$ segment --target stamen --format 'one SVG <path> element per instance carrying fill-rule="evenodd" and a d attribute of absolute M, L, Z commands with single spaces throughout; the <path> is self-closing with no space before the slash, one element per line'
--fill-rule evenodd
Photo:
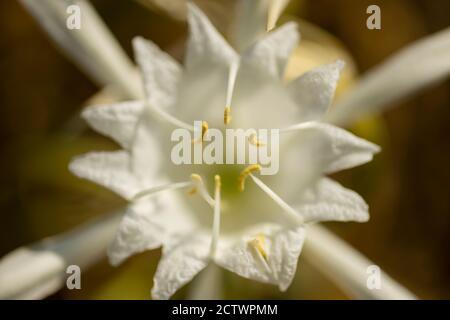
<path fill-rule="evenodd" d="M 262 170 L 261 169 L 261 166 L 258 164 L 252 164 L 245 168 L 240 174 L 238 179 L 239 185 L 239 189 L 241 192 L 244 191 L 245 187 L 245 182 L 246 178 L 253 172 Z"/>
<path fill-rule="evenodd" d="M 226 106 L 224 112 L 224 124 L 227 125 L 230 123 L 232 118 L 231 117 L 231 108 L 230 106 Z"/>
<path fill-rule="evenodd" d="M 265 235 L 261 233 L 254 239 L 252 239 L 249 243 L 261 256 L 267 263 L 268 260 L 268 254 L 265 248 Z"/>
<path fill-rule="evenodd" d="M 231 116 L 231 106 L 234 89 L 236 80 L 239 64 L 240 63 L 236 62 L 230 65 L 230 67 L 228 77 L 227 91 L 225 107 L 224 114 L 224 124 L 227 125 L 231 122 L 232 117 Z"/>
<path fill-rule="evenodd" d="M 193 132 L 194 130 L 194 126 L 190 125 L 166 112 L 162 109 L 153 107 L 149 105 L 149 110 L 156 114 L 162 119 L 166 121 L 176 127 L 181 127 Z"/>
<path fill-rule="evenodd" d="M 192 186 L 193 182 L 189 181 L 185 182 L 181 182 L 169 184 L 152 188 L 139 192 L 135 195 L 132 197 L 131 201 L 135 201 L 142 198 L 159 192 L 162 191 L 172 190 L 184 188 L 191 186 Z"/>
<path fill-rule="evenodd" d="M 219 175 L 215 175 L 215 183 L 214 206 L 214 212 L 212 232 L 212 237 L 210 251 L 210 257 L 213 258 L 217 248 L 217 245 L 220 233 L 220 229 L 221 207 L 221 193 L 220 195 L 221 187 L 221 180 Z"/>
<path fill-rule="evenodd" d="M 215 205 L 215 201 L 214 200 L 209 194 L 203 182 L 203 180 L 200 175 L 196 174 L 191 174 L 191 178 L 193 185 L 194 185 L 192 189 L 187 192 L 192 195 L 198 192 L 199 192 L 199 194 L 210 206 L 214 206 Z"/>
<path fill-rule="evenodd" d="M 314 121 L 306 121 L 308 122 L 304 122 L 296 124 L 290 126 L 279 130 L 280 133 L 284 133 L 289 132 L 306 129 L 310 127 L 314 124 Z M 315 123 L 317 123 L 316 121 Z"/>
<path fill-rule="evenodd" d="M 249 143 L 256 146 L 257 147 L 265 146 L 266 144 L 258 140 L 257 135 L 254 133 L 252 133 L 249 137 Z"/>
<path fill-rule="evenodd" d="M 209 128 L 209 126 L 207 122 L 206 121 L 202 121 L 202 127 L 201 138 L 199 139 L 192 139 L 192 143 L 195 144 L 193 143 L 203 142 L 204 140 L 204 138 Z"/>
<path fill-rule="evenodd" d="M 249 175 L 256 184 L 277 204 L 287 213 L 289 218 L 293 220 L 295 224 L 303 225 L 305 222 L 300 214 L 288 204 L 279 196 L 265 184 L 258 178 L 253 175 L 250 173 Z"/>

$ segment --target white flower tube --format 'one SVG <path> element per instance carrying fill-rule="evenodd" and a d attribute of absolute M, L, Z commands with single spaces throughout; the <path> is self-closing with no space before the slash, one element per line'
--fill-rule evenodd
<path fill-rule="evenodd" d="M 368 272 L 368 267 L 375 264 L 334 234 L 323 227 L 318 225 L 309 225 L 307 229 L 308 236 L 306 239 L 303 250 L 303 256 L 315 267 L 353 298 L 362 299 L 406 300 L 413 299 L 418 299 L 414 295 L 384 272 L 380 270 L 380 287 L 371 289 L 367 286 Z"/>
<path fill-rule="evenodd" d="M 450 27 L 430 36 L 421 39 L 395 54 L 385 62 L 377 66 L 362 77 L 356 87 L 352 90 L 332 107 L 326 119 L 327 121 L 341 126 L 348 124 L 364 115 L 376 112 L 378 113 L 390 106 L 395 102 L 409 96 L 426 87 L 446 78 L 450 73 Z"/>
<path fill-rule="evenodd" d="M 70 265 L 77 265 L 84 271 L 105 256 L 106 249 L 113 238 L 123 213 L 116 213 L 108 215 L 102 219 L 87 223 L 71 231 L 38 242 L 30 246 L 18 248 L 7 255 L 0 260 L 0 299 L 38 299 L 43 298 L 59 290 L 64 285 L 66 276 L 66 268 Z"/>
<path fill-rule="evenodd" d="M 76 64 L 81 68 L 98 84 L 102 86 L 112 85 L 127 98 L 138 98 L 142 96 L 140 80 L 133 64 L 89 2 L 84 0 L 43 0 L 39 1 L 31 0 L 20 0 L 24 5 L 53 39 Z M 72 30 L 67 28 L 66 23 L 69 16 L 66 9 L 72 5 L 78 6 L 80 10 L 81 28 Z"/>

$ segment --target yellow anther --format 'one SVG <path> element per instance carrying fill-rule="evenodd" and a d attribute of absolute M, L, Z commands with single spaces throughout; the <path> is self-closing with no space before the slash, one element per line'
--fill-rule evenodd
<path fill-rule="evenodd" d="M 220 191 L 221 187 L 221 179 L 220 175 L 215 175 L 215 189 L 216 193 L 218 191 Z"/>
<path fill-rule="evenodd" d="M 265 143 L 262 142 L 257 139 L 257 135 L 254 133 L 253 133 L 249 136 L 249 140 L 250 144 L 255 145 L 257 147 L 265 146 Z"/>
<path fill-rule="evenodd" d="M 264 234 L 258 234 L 257 237 L 249 242 L 253 247 L 262 257 L 266 262 L 268 259 L 268 255 L 266 250 L 265 249 L 265 238 Z"/>
<path fill-rule="evenodd" d="M 193 195 L 197 193 L 198 191 L 198 186 L 204 183 L 200 175 L 196 174 L 191 174 L 190 178 L 194 184 L 194 186 L 187 192 L 189 195 Z"/>
<path fill-rule="evenodd" d="M 192 143 L 203 142 L 205 136 L 209 128 L 209 126 L 207 122 L 206 121 L 202 121 L 201 136 L 201 138 L 199 139 L 192 139 Z"/>
<path fill-rule="evenodd" d="M 231 107 L 229 106 L 227 106 L 224 111 L 224 124 L 227 125 L 231 122 L 232 117 L 231 116 Z"/>
<path fill-rule="evenodd" d="M 261 169 L 261 166 L 258 164 L 252 164 L 245 168 L 240 174 L 238 179 L 239 185 L 239 189 L 240 191 L 244 191 L 245 187 L 245 182 L 246 178 L 253 172 L 262 170 Z"/>

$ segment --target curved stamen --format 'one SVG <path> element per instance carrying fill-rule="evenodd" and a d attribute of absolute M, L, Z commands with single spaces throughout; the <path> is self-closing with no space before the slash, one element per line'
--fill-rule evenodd
<path fill-rule="evenodd" d="M 198 192 L 199 192 L 199 194 L 209 205 L 213 207 L 215 203 L 214 199 L 210 196 L 203 182 L 203 180 L 200 175 L 196 174 L 191 174 L 191 178 L 193 186 L 193 187 L 189 192 L 189 194 L 194 194 Z"/>
<path fill-rule="evenodd" d="M 221 207 L 221 193 L 220 195 L 221 187 L 221 180 L 219 175 L 215 175 L 215 183 L 214 206 L 214 215 L 213 220 L 212 235 L 210 251 L 210 257 L 213 258 L 217 248 L 217 245 L 220 233 L 220 229 Z"/>
<path fill-rule="evenodd" d="M 230 67 L 228 77 L 227 91 L 225 107 L 224 114 L 224 124 L 227 125 L 231 122 L 232 117 L 231 116 L 231 106 L 234 89 L 237 76 L 238 66 L 239 68 L 239 64 L 240 63 L 236 62 L 230 65 Z"/>
<path fill-rule="evenodd" d="M 271 199 L 283 209 L 283 211 L 287 213 L 289 218 L 299 225 L 303 225 L 305 222 L 300 213 L 295 210 L 271 189 L 258 178 L 253 175 L 250 172 L 250 176 L 257 186 L 261 188 L 261 190 L 265 192 Z"/>
<path fill-rule="evenodd" d="M 193 182 L 189 181 L 185 181 L 187 182 L 179 182 L 155 187 L 138 192 L 137 194 L 132 197 L 131 201 L 135 201 L 144 197 L 163 191 L 179 189 L 188 187 L 193 185 Z"/>
<path fill-rule="evenodd" d="M 265 146 L 266 145 L 265 143 L 260 141 L 257 136 L 256 133 L 252 133 L 249 137 L 249 139 L 248 139 L 250 144 L 255 145 L 257 147 Z"/>
<path fill-rule="evenodd" d="M 208 122 L 204 121 L 202 121 L 201 132 L 201 137 L 196 139 L 192 139 L 192 143 L 194 144 L 199 142 L 203 142 L 206 134 L 209 129 L 209 125 Z"/>
<path fill-rule="evenodd" d="M 245 168 L 240 174 L 238 179 L 238 183 L 239 183 L 238 187 L 241 192 L 244 191 L 245 187 L 245 183 L 246 179 L 252 172 L 259 171 L 261 170 L 261 166 L 258 164 L 252 164 Z"/>

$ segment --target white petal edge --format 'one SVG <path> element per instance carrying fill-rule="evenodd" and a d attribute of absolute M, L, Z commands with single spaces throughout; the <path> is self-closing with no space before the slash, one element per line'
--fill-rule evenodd
<path fill-rule="evenodd" d="M 344 188 L 338 183 L 328 178 L 323 178 L 318 181 L 316 185 L 311 188 L 306 190 L 305 193 L 294 207 L 301 215 L 305 221 L 311 222 L 330 221 L 340 221 L 345 222 L 349 221 L 364 222 L 369 220 L 368 206 L 364 200 L 355 192 L 349 189 Z"/>
<path fill-rule="evenodd" d="M 278 285 L 280 290 L 285 291 L 289 286 L 296 272 L 298 258 L 300 254 L 305 236 L 305 231 L 303 227 L 289 228 L 276 225 L 265 225 L 255 227 L 247 231 L 244 236 L 238 237 L 234 239 L 223 240 L 219 247 L 220 248 L 215 259 L 216 263 L 224 268 L 245 278 L 267 283 Z M 267 252 L 268 257 L 267 262 L 250 243 L 253 240 L 261 234 L 264 235 L 264 246 Z"/>
<path fill-rule="evenodd" d="M 293 22 L 289 22 L 269 33 L 263 38 L 257 42 L 243 53 L 241 59 L 241 68 L 244 69 L 249 68 L 258 74 L 269 75 L 280 80 L 283 77 L 286 64 L 287 64 L 288 59 L 296 45 L 298 44 L 300 36 L 297 29 L 297 24 Z"/>
<path fill-rule="evenodd" d="M 152 250 L 164 245 L 169 242 L 172 234 L 179 234 L 198 227 L 195 219 L 188 214 L 188 210 L 180 204 L 181 200 L 176 190 L 171 187 L 176 185 L 175 183 L 164 186 L 155 193 L 144 196 L 130 204 L 119 226 L 114 239 L 108 249 L 108 255 L 111 265 L 116 266 L 132 255 L 148 250 Z"/>
<path fill-rule="evenodd" d="M 70 171 L 79 178 L 83 178 L 103 186 L 115 192 L 126 199 L 130 200 L 136 194 L 146 188 L 139 179 L 132 174 L 131 169 L 131 159 L 128 152 L 121 150 L 120 151 L 110 152 L 93 152 L 78 156 L 73 159 L 69 166 Z"/>
<path fill-rule="evenodd" d="M 240 53 L 244 51 L 262 37 L 266 32 L 268 13 L 271 0 L 249 0 L 247 1 L 238 1 L 235 12 L 236 12 L 236 20 L 233 25 L 234 27 L 232 37 L 233 43 Z"/>
<path fill-rule="evenodd" d="M 309 156 L 309 160 L 313 162 L 309 165 L 326 174 L 335 172 L 364 164 L 372 160 L 374 154 L 380 151 L 380 147 L 345 130 L 323 122 L 310 121 L 295 125 L 282 131 L 291 134 L 296 130 L 302 140 L 299 146 L 300 155 L 306 156 L 305 151 Z"/>
<path fill-rule="evenodd" d="M 362 77 L 357 85 L 345 96 L 341 98 L 328 114 L 326 120 L 341 126 L 349 124 L 363 116 L 371 113 L 380 112 L 395 102 L 412 94 L 447 77 L 450 73 L 450 27 L 418 41 L 395 54 L 385 62 L 377 66 Z"/>
<path fill-rule="evenodd" d="M 334 95 L 341 72 L 345 64 L 341 59 L 333 63 L 320 66 L 302 75 L 288 84 L 287 89 L 289 93 L 299 108 L 300 114 L 300 119 L 303 121 L 318 120 L 324 116 L 333 99 Z"/>
<path fill-rule="evenodd" d="M 209 264 L 209 248 L 210 242 L 208 237 L 204 234 L 190 234 L 182 236 L 177 239 L 172 239 L 172 243 L 163 247 L 161 259 L 159 263 L 154 277 L 154 281 L 152 291 L 152 295 L 153 299 L 164 300 L 168 299 L 179 289 L 184 285 L 189 282 L 202 270 Z"/>
<path fill-rule="evenodd" d="M 122 102 L 106 105 L 91 106 L 84 109 L 82 113 L 82 118 L 86 120 L 91 127 L 98 132 L 115 140 L 125 149 L 129 150 L 132 144 L 139 119 L 144 110 L 144 101 L 129 101 L 127 102 Z"/>
<path fill-rule="evenodd" d="M 147 100 L 154 108 L 166 108 L 172 106 L 175 102 L 178 83 L 180 79 L 182 70 L 178 62 L 162 50 L 154 43 L 141 37 L 135 37 L 133 40 L 133 46 L 135 53 L 136 59 L 140 67 L 144 85 Z"/>
<path fill-rule="evenodd" d="M 188 40 L 186 57 L 185 62 L 186 69 L 190 70 L 194 68 L 206 68 L 210 65 L 221 65 L 228 66 L 237 59 L 237 54 L 212 24 L 206 16 L 197 6 L 190 2 L 188 2 L 188 22 L 190 29 L 190 35 Z"/>
<path fill-rule="evenodd" d="M 154 223 L 149 217 L 155 209 L 153 203 L 149 201 L 146 202 L 149 203 L 148 214 L 142 214 L 142 212 L 129 207 L 120 224 L 115 237 L 113 241 L 108 248 L 107 253 L 108 258 L 111 265 L 117 266 L 132 255 L 143 252 L 147 250 L 155 249 L 161 246 L 165 229 L 161 226 Z"/>

